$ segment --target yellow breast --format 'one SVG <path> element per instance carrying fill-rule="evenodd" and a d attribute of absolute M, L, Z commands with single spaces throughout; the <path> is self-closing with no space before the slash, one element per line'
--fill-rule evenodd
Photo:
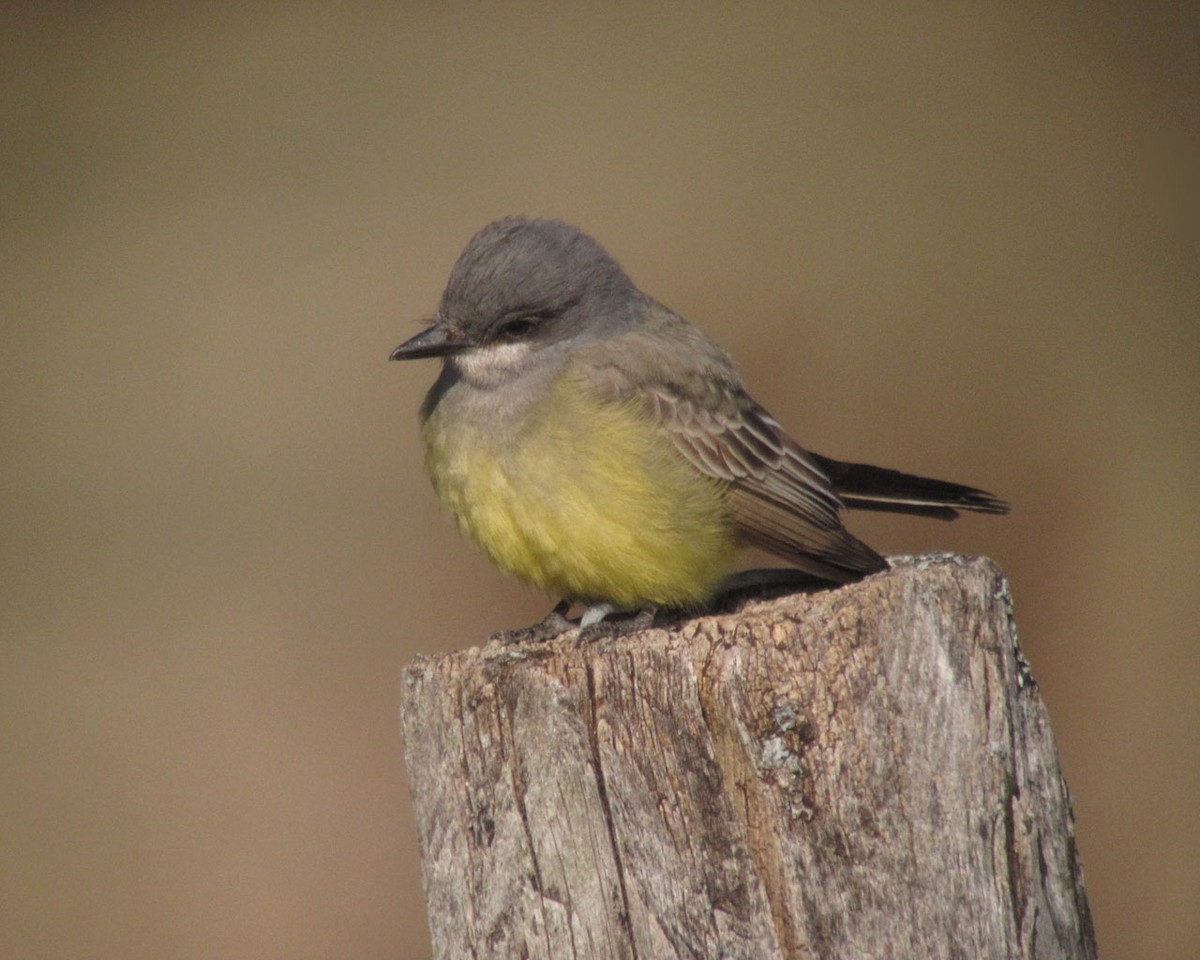
<path fill-rule="evenodd" d="M 708 600 L 730 564 L 736 543 L 724 483 L 703 475 L 683 461 L 671 444 L 634 405 L 607 403 L 592 398 L 567 375 L 536 410 L 523 416 L 518 434 L 499 444 L 482 425 L 445 422 L 444 411 L 434 408 L 425 423 L 426 467 L 437 491 L 464 531 L 502 570 L 557 596 L 583 601 L 607 601 L 629 609 L 651 602 L 671 606 L 698 604 Z"/>

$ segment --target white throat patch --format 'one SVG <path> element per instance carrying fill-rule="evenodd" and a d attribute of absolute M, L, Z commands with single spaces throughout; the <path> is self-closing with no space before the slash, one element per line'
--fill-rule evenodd
<path fill-rule="evenodd" d="M 530 344 L 525 342 L 511 342 L 513 343 L 494 344 L 464 352 L 454 357 L 454 362 L 461 372 L 465 380 L 477 386 L 486 387 L 498 385 L 518 370 L 523 364 L 530 350 Z"/>

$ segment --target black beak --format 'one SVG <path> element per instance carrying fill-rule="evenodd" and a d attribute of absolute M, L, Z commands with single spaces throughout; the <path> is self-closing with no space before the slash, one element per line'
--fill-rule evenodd
<path fill-rule="evenodd" d="M 444 357 L 458 353 L 471 346 L 466 337 L 442 323 L 438 322 L 397 347 L 390 355 L 390 360 L 404 360 L 434 357 Z"/>

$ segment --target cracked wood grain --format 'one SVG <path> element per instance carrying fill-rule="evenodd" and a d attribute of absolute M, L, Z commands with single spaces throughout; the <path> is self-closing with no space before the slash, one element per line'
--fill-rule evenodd
<path fill-rule="evenodd" d="M 750 603 L 736 614 L 711 616 L 580 646 L 573 632 L 543 645 L 479 647 L 413 662 L 404 673 L 402 720 L 435 956 L 441 958 L 990 958 L 1088 958 L 1097 955 L 1068 802 L 1045 709 L 1017 644 L 1006 582 L 988 560 L 943 556 L 897 560 L 894 569 L 837 590 Z"/>

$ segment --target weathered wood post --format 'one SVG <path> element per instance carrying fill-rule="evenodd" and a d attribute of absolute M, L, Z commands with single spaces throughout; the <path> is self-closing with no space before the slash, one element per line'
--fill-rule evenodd
<path fill-rule="evenodd" d="M 435 957 L 441 958 L 910 958 L 1091 958 L 1097 951 L 1073 837 L 1072 816 L 1046 712 L 1017 644 L 1006 581 L 988 560 L 941 556 L 896 561 L 895 569 L 841 589 L 747 604 L 737 615 L 704 616 L 673 628 L 580 645 L 571 633 L 550 644 L 504 647 L 494 644 L 413 662 L 405 671 L 402 716 Z"/>

